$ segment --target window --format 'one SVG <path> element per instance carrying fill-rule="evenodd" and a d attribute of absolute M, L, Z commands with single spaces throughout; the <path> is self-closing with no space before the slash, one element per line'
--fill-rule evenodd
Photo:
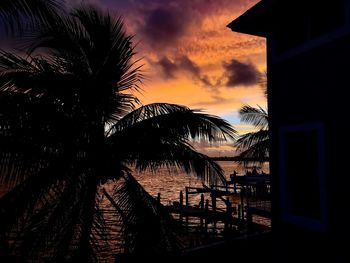
<path fill-rule="evenodd" d="M 301 226 L 320 229 L 325 226 L 326 215 L 324 163 L 324 145 L 323 126 L 320 124 L 306 124 L 281 128 L 280 133 L 280 149 L 281 200 L 281 205 L 282 215 L 285 221 Z"/>

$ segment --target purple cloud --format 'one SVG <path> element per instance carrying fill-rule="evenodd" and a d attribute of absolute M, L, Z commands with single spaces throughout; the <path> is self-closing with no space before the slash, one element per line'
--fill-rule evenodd
<path fill-rule="evenodd" d="M 188 56 L 183 55 L 177 59 L 177 62 L 180 68 L 181 69 L 191 73 L 194 76 L 200 78 L 201 74 L 201 70 L 199 66 L 194 62 L 187 57 Z"/>
<path fill-rule="evenodd" d="M 230 62 L 222 64 L 225 70 L 225 75 L 227 78 L 226 86 L 230 87 L 234 87 L 239 85 L 246 86 L 251 86 L 257 84 L 259 80 L 260 73 L 257 69 L 256 66 L 249 62 L 248 63 L 244 63 L 234 59 L 233 58 Z"/>
<path fill-rule="evenodd" d="M 170 60 L 167 56 L 163 56 L 160 60 L 156 62 L 152 62 L 152 64 L 156 64 L 156 65 L 160 66 L 161 69 L 163 73 L 163 76 L 167 79 L 176 78 L 176 73 L 181 71 L 184 72 L 189 73 L 192 77 L 196 79 L 200 79 L 201 77 L 201 70 L 199 66 L 189 58 L 187 56 L 183 55 L 183 56 L 176 57 L 174 60 Z"/>
<path fill-rule="evenodd" d="M 177 77 L 177 73 L 180 72 L 186 73 L 195 81 L 201 83 L 205 87 L 209 88 L 213 88 L 217 87 L 221 84 L 221 80 L 217 81 L 214 85 L 213 82 L 207 75 L 203 74 L 200 67 L 193 61 L 187 56 L 183 55 L 175 58 L 174 60 L 170 60 L 167 56 L 164 56 L 156 62 L 151 62 L 151 64 L 155 65 L 160 67 L 162 73 L 165 79 L 173 79 Z"/>
<path fill-rule="evenodd" d="M 175 75 L 176 73 L 179 69 L 178 65 L 174 62 L 171 61 L 168 57 L 164 56 L 158 61 L 158 65 L 160 66 L 164 76 L 167 79 L 171 79 L 175 78 Z"/>
<path fill-rule="evenodd" d="M 165 47 L 171 45 L 176 44 L 177 40 L 181 38 L 185 33 L 187 29 L 187 22 L 183 15 L 180 15 L 177 10 L 170 10 L 160 8 L 152 10 L 145 19 L 143 27 L 139 27 L 139 32 L 149 45 L 154 46 L 158 48 Z"/>
<path fill-rule="evenodd" d="M 202 0 L 155 0 L 151 1 L 145 0 L 134 0 L 129 2 L 130 6 L 123 10 L 126 11 L 132 12 L 131 16 L 126 15 L 128 19 L 134 20 L 137 35 L 140 35 L 144 41 L 152 47 L 160 50 L 176 46 L 181 38 L 190 33 L 192 28 L 200 27 L 203 20 L 209 15 L 219 13 L 223 10 L 235 10 L 246 7 L 258 1 L 256 0 L 238 0 L 234 1 L 230 0 L 206 0 L 204 4 Z"/>
<path fill-rule="evenodd" d="M 257 84 L 259 80 L 261 74 L 256 67 L 256 66 L 249 62 L 245 63 L 241 62 L 237 60 L 233 59 L 229 62 L 223 63 L 224 73 L 222 77 L 215 79 L 210 78 L 208 75 L 203 74 L 201 68 L 193 61 L 187 56 L 183 55 L 175 58 L 173 61 L 166 56 L 164 56 L 156 62 L 151 62 L 152 64 L 160 67 L 162 73 L 165 79 L 173 79 L 177 77 L 177 73 L 182 72 L 186 73 L 190 75 L 194 81 L 200 82 L 204 87 L 214 89 L 223 86 L 233 87 L 241 85 L 244 86 L 251 86 Z"/>

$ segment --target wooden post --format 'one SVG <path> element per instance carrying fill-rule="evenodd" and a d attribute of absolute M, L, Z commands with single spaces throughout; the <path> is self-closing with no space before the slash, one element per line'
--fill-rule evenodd
<path fill-rule="evenodd" d="M 183 193 L 184 192 L 180 191 L 179 200 L 179 207 L 180 209 L 179 214 L 179 218 L 180 224 L 182 224 L 183 218 L 182 212 L 183 206 Z"/>
<path fill-rule="evenodd" d="M 247 223 L 247 227 L 249 231 L 252 229 L 253 221 L 253 216 L 251 210 L 250 211 L 249 207 L 247 207 L 246 210 Z"/>
<path fill-rule="evenodd" d="M 211 193 L 212 203 L 212 209 L 215 213 L 216 209 L 216 195 L 214 191 L 216 191 L 212 189 Z"/>
<path fill-rule="evenodd" d="M 185 187 L 185 203 L 187 208 L 189 205 L 189 198 L 188 187 Z M 188 226 L 188 216 L 186 216 L 186 229 Z"/>
<path fill-rule="evenodd" d="M 202 192 L 201 197 L 201 202 L 200 200 L 201 203 L 200 208 L 203 209 L 204 209 L 204 195 Z"/>
<path fill-rule="evenodd" d="M 245 187 L 242 185 L 241 188 L 241 218 L 243 222 L 244 220 L 244 195 L 246 191 Z"/>
<path fill-rule="evenodd" d="M 238 218 L 241 219 L 241 206 L 242 205 L 238 204 Z"/>
<path fill-rule="evenodd" d="M 185 187 L 185 196 L 186 206 L 189 206 L 189 197 L 188 194 L 189 196 L 188 191 L 188 187 Z"/>
<path fill-rule="evenodd" d="M 157 199 L 158 204 L 162 203 L 161 202 L 161 194 L 159 193 L 158 192 Z"/>
<path fill-rule="evenodd" d="M 209 200 L 207 199 L 205 203 L 205 232 L 209 231 L 208 230 L 208 218 L 209 214 L 208 216 L 209 212 L 208 214 L 209 210 Z"/>
<path fill-rule="evenodd" d="M 229 199 L 229 197 L 227 197 L 226 200 L 226 206 L 227 220 L 225 220 L 225 230 L 227 231 L 229 230 L 230 222 L 229 224 L 232 214 L 232 205 Z"/>
<path fill-rule="evenodd" d="M 216 198 L 215 189 L 214 191 L 213 186 L 211 186 L 211 190 L 212 206 L 212 210 L 215 215 L 216 209 Z M 214 219 L 214 223 L 213 225 L 215 230 L 216 228 L 216 222 Z"/>
<path fill-rule="evenodd" d="M 199 208 L 203 210 L 205 209 L 204 200 L 204 194 L 202 193 L 201 195 L 200 206 Z M 201 216 L 200 219 L 200 228 L 202 232 L 203 230 L 203 216 Z"/>
<path fill-rule="evenodd" d="M 179 199 L 179 203 L 181 210 L 183 206 L 183 193 L 184 192 L 180 191 Z"/>

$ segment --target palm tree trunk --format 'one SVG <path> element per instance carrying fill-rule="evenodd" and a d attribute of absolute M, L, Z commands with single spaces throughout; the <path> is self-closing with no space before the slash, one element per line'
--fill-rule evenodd
<path fill-rule="evenodd" d="M 82 213 L 81 240 L 80 247 L 77 256 L 80 262 L 92 262 L 92 257 L 94 253 L 91 246 L 91 237 L 94 217 L 95 211 L 95 199 L 97 191 L 97 185 L 95 180 L 88 180 L 87 185 L 85 200 Z M 93 177 L 89 179 L 94 179 Z"/>
<path fill-rule="evenodd" d="M 94 219 L 95 211 L 95 206 L 96 196 L 98 188 L 100 181 L 101 170 L 103 169 L 103 158 L 104 132 L 104 127 L 97 122 L 91 122 L 90 133 L 88 137 L 90 141 L 87 142 L 88 147 L 87 154 L 85 161 L 83 165 L 84 167 L 83 171 L 87 172 L 86 173 L 86 181 L 85 185 L 86 189 L 85 201 L 82 210 L 81 243 L 78 255 L 80 262 L 92 262 L 93 257 L 94 253 L 91 242 L 91 238 Z"/>

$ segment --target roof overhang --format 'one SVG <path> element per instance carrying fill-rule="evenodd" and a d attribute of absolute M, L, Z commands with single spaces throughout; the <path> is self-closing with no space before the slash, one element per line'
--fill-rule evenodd
<path fill-rule="evenodd" d="M 232 31 L 242 33 L 263 37 L 267 37 L 267 25 L 268 17 L 267 12 L 268 14 L 267 2 L 263 0 L 258 3 L 227 25 Z"/>

